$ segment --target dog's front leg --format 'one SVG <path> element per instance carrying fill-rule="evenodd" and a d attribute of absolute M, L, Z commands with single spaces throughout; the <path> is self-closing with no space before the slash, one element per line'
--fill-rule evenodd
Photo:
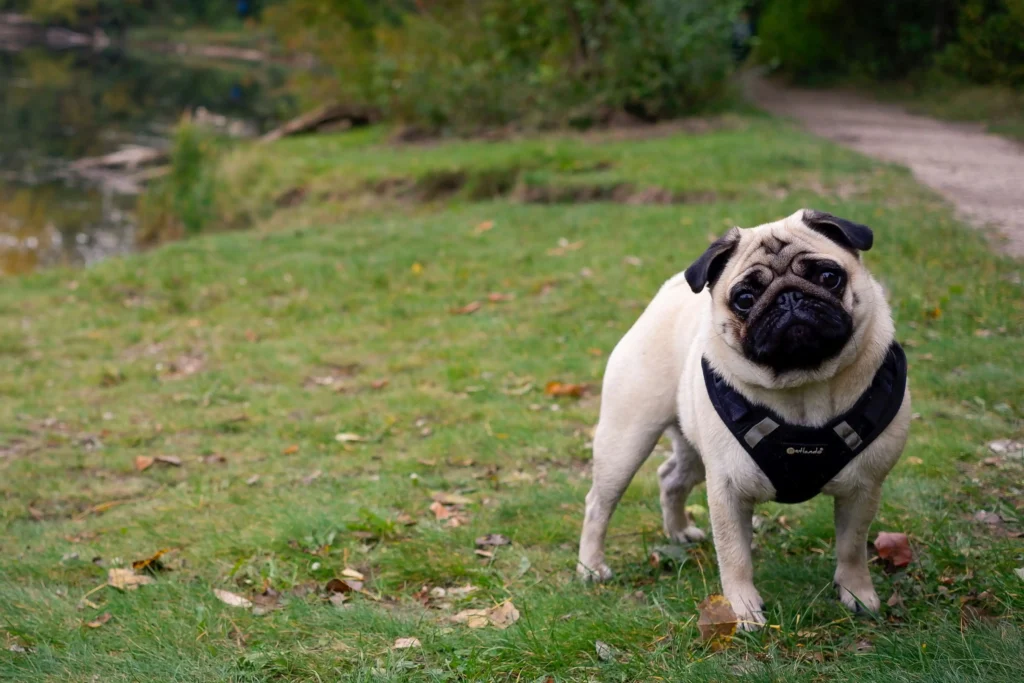
<path fill-rule="evenodd" d="M 728 478 L 716 477 L 708 472 L 708 501 L 715 547 L 718 558 L 723 594 L 730 602 L 734 611 L 740 619 L 740 629 L 753 630 L 764 624 L 764 604 L 759 593 L 753 583 L 753 565 L 751 552 L 753 501 L 742 497 Z"/>
<path fill-rule="evenodd" d="M 856 613 L 864 609 L 873 612 L 880 610 L 880 600 L 873 586 L 867 562 L 867 538 L 870 525 L 877 512 L 881 494 L 880 486 L 873 486 L 847 495 L 835 497 L 834 514 L 836 533 L 837 565 L 834 581 L 838 589 L 841 602 Z"/>

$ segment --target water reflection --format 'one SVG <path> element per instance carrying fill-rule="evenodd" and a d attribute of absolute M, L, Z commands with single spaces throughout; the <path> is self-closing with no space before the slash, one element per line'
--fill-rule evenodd
<path fill-rule="evenodd" d="M 241 64 L 214 65 L 145 54 L 33 49 L 0 53 L 0 274 L 19 273 L 58 263 L 84 264 L 135 248 L 132 184 L 86 177 L 68 171 L 71 160 L 113 152 L 129 144 L 164 148 L 171 128 L 183 112 L 202 107 L 212 113 L 206 118 L 232 132 L 260 132 L 290 113 L 291 101 L 277 95 L 285 74 L 274 68 Z"/>

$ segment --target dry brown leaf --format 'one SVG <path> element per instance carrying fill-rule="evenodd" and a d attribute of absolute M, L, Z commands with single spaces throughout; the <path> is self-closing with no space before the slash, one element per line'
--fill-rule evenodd
<path fill-rule="evenodd" d="M 136 574 L 133 569 L 123 568 L 110 568 L 108 572 L 107 584 L 119 590 L 126 591 L 135 590 L 141 585 L 145 585 L 154 583 L 154 579 L 149 576 Z"/>
<path fill-rule="evenodd" d="M 492 625 L 499 629 L 506 629 L 520 619 L 520 614 L 511 601 L 507 600 L 499 605 L 488 610 L 488 618 Z"/>
<path fill-rule="evenodd" d="M 895 567 L 907 566 L 913 558 L 907 535 L 900 532 L 879 532 L 874 544 L 879 557 L 890 562 Z"/>
<path fill-rule="evenodd" d="M 134 463 L 134 468 L 140 472 L 145 470 L 152 466 L 155 461 L 154 457 L 144 456 L 135 456 Z"/>
<path fill-rule="evenodd" d="M 348 579 L 353 579 L 357 581 L 364 581 L 365 577 L 362 573 L 356 570 L 346 567 L 341 572 L 342 576 Z"/>
<path fill-rule="evenodd" d="M 364 585 L 362 581 L 351 579 L 344 579 L 332 578 L 325 586 L 326 593 L 339 593 L 346 594 L 354 592 L 362 592 Z"/>
<path fill-rule="evenodd" d="M 890 607 L 895 607 L 899 606 L 902 607 L 904 603 L 902 597 L 899 592 L 894 590 L 893 594 L 891 595 L 886 604 Z"/>
<path fill-rule="evenodd" d="M 285 455 L 291 455 L 295 454 L 299 452 L 299 446 L 295 444 L 292 444 L 283 449 L 282 454 Z"/>
<path fill-rule="evenodd" d="M 708 597 L 698 605 L 699 614 L 698 627 L 702 641 L 707 642 L 719 639 L 729 640 L 736 631 L 739 620 L 728 599 L 721 595 L 716 594 Z"/>
<path fill-rule="evenodd" d="M 402 649 L 417 648 L 421 647 L 421 643 L 416 637 L 403 637 L 395 640 L 393 647 L 395 649 Z"/>
<path fill-rule="evenodd" d="M 488 614 L 488 610 L 484 609 L 467 609 L 459 612 L 452 617 L 452 622 L 463 624 L 473 629 L 486 627 L 489 623 Z"/>
<path fill-rule="evenodd" d="M 381 378 L 383 379 L 378 379 L 371 382 L 371 388 L 375 390 L 379 390 L 385 388 L 389 384 L 389 380 L 385 378 Z"/>
<path fill-rule="evenodd" d="M 511 301 L 515 299 L 515 295 L 511 293 L 491 292 L 493 293 L 488 294 L 488 300 L 493 303 L 499 303 L 504 302 Z"/>
<path fill-rule="evenodd" d="M 487 220 L 489 221 L 484 221 L 476 225 L 473 230 L 474 234 L 478 235 L 490 230 L 494 227 L 494 220 Z"/>
<path fill-rule="evenodd" d="M 180 467 L 182 465 L 182 461 L 179 457 L 175 456 L 155 456 L 155 462 L 172 466 L 176 467 Z"/>
<path fill-rule="evenodd" d="M 475 300 L 461 307 L 456 307 L 451 309 L 450 312 L 455 315 L 466 315 L 471 314 L 477 311 L 482 307 L 482 302 Z"/>
<path fill-rule="evenodd" d="M 92 621 L 86 623 L 86 627 L 94 629 L 102 626 L 111 620 L 112 616 L 110 612 L 105 612 Z"/>
<path fill-rule="evenodd" d="M 449 519 L 454 512 L 438 501 L 434 501 L 429 507 L 430 511 L 434 513 L 435 519 L 441 521 Z"/>
<path fill-rule="evenodd" d="M 232 607 L 245 608 L 251 607 L 253 603 L 248 599 L 246 598 L 231 592 L 219 589 L 214 589 L 213 592 L 216 597 L 222 602 Z"/>
<path fill-rule="evenodd" d="M 474 501 L 470 498 L 460 494 L 448 492 L 435 492 L 432 497 L 434 501 L 447 505 L 468 505 Z"/>
<path fill-rule="evenodd" d="M 137 572 L 148 569 L 152 571 L 162 569 L 163 566 L 160 558 L 164 555 L 172 550 L 171 548 L 164 548 L 157 551 L 150 557 L 143 560 L 137 560 L 132 562 L 132 569 Z"/>
<path fill-rule="evenodd" d="M 613 647 L 601 640 L 595 640 L 595 650 L 598 657 L 601 661 L 614 661 L 617 656 L 617 651 Z"/>
<path fill-rule="evenodd" d="M 493 558 L 495 554 L 491 551 L 488 551 L 480 549 L 475 549 L 474 554 L 482 558 L 489 559 Z"/>
<path fill-rule="evenodd" d="M 554 397 L 570 397 L 579 398 L 586 392 L 586 385 L 582 384 L 568 383 L 564 383 L 556 381 L 549 381 L 545 387 L 545 394 Z"/>

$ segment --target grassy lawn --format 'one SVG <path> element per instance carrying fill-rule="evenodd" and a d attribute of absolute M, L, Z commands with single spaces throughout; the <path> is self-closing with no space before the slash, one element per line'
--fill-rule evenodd
<path fill-rule="evenodd" d="M 929 83 L 925 85 L 904 84 L 872 87 L 872 91 L 884 99 L 896 101 L 906 106 L 911 112 L 959 122 L 981 123 L 990 132 L 1024 142 L 1024 93 L 1006 86 L 961 85 L 946 83 Z"/>
<path fill-rule="evenodd" d="M 0 312 L 0 680 L 231 681 L 723 680 L 737 675 L 753 681 L 1018 681 L 1024 660 L 1021 522 L 1023 461 L 989 451 L 988 442 L 1021 435 L 1024 311 L 1018 264 L 995 255 L 902 169 L 878 165 L 769 119 L 738 116 L 715 121 L 707 132 L 667 131 L 655 137 L 575 136 L 398 147 L 376 130 L 292 140 L 231 153 L 222 164 L 215 224 L 254 227 L 186 241 L 82 271 L 56 270 L 2 282 Z M 875 530 L 909 532 L 916 559 L 895 574 L 872 568 L 886 610 L 877 618 L 852 618 L 834 600 L 831 504 L 824 498 L 797 506 L 764 505 L 756 543 L 756 581 L 769 606 L 769 627 L 716 650 L 699 642 L 696 604 L 719 588 L 712 543 L 685 548 L 674 567 L 653 567 L 647 557 L 661 541 L 656 474 L 664 443 L 633 483 L 611 525 L 609 559 L 618 577 L 608 585 L 580 586 L 573 569 L 605 357 L 665 279 L 686 267 L 716 233 L 781 217 L 805 205 L 873 225 L 877 247 L 864 257 L 888 288 L 909 362 L 917 418 L 907 452 L 889 480 Z M 151 583 L 125 593 L 104 585 L 109 571 L 170 548 Z M 452 622 L 463 609 L 489 609 L 510 599 L 521 617 L 505 630 Z M 365 575 L 363 591 L 328 600 L 323 587 L 347 568 Z M 586 383 L 590 390 L 580 399 L 545 396 L 547 381 Z M 476 553 L 474 538 L 502 533 L 513 543 Z M 222 603 L 214 588 L 257 601 L 249 610 Z M 706 528 L 702 488 L 692 502 Z M 395 640 L 416 637 L 421 647 L 397 649 Z"/>

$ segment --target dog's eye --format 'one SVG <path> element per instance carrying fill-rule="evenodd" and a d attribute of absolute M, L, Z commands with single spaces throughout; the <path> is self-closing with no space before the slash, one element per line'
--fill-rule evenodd
<path fill-rule="evenodd" d="M 750 292 L 746 291 L 742 291 L 734 295 L 732 303 L 734 308 L 738 311 L 743 313 L 748 312 L 752 309 L 756 301 L 756 297 Z"/>
<path fill-rule="evenodd" d="M 817 283 L 826 289 L 833 290 L 837 289 L 842 283 L 843 279 L 841 274 L 833 270 L 823 270 L 817 274 L 816 279 Z"/>

